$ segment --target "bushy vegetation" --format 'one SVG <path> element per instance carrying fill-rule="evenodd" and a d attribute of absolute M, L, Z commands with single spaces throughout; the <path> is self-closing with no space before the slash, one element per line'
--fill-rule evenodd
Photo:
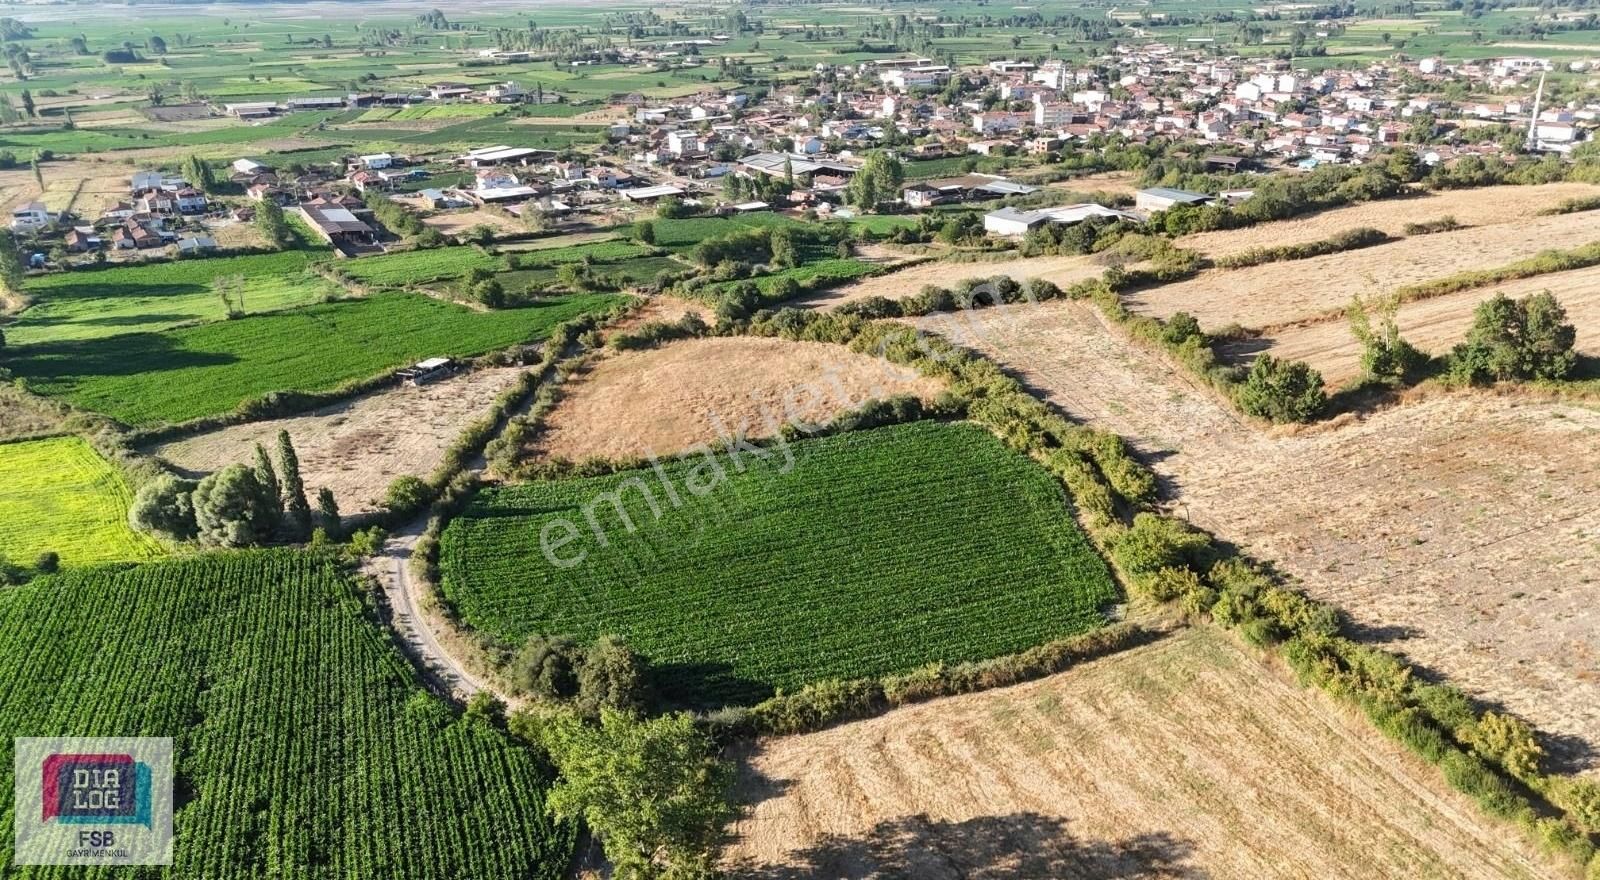
<path fill-rule="evenodd" d="M 294 550 L 214 553 L 179 561 L 73 571 L 0 592 L 0 679 L 10 684 L 0 695 L 0 722 L 6 730 L 57 733 L 123 731 L 174 738 L 180 776 L 173 877 L 247 878 L 281 874 L 310 878 L 382 877 L 418 880 L 564 878 L 575 847 L 576 823 L 551 821 L 544 807 L 550 779 L 537 757 L 473 713 L 463 716 L 421 687 L 355 586 L 327 560 Z M 0 741 L 0 785 L 12 786 L 12 741 Z M 0 837 L 0 859 L 10 862 L 9 814 Z M 21 876 L 64 876 L 56 871 L 23 869 Z M 75 682 L 74 695 L 60 693 L 61 681 Z"/>
<path fill-rule="evenodd" d="M 1551 250 L 1543 251 L 1532 257 L 1490 269 L 1462 272 L 1440 278 L 1401 287 L 1395 293 L 1403 301 L 1426 299 L 1466 290 L 1539 275 L 1600 265 L 1600 241 L 1569 250 Z"/>
<path fill-rule="evenodd" d="M 1408 236 L 1425 235 L 1458 230 L 1465 227 L 1452 215 L 1447 215 L 1431 221 L 1409 222 L 1404 225 L 1403 230 L 1404 234 Z"/>
<path fill-rule="evenodd" d="M 69 565 L 152 559 L 162 554 L 160 545 L 130 529 L 127 517 L 132 496 L 122 476 L 85 441 L 75 436 L 0 444 L 0 554 L 14 561 L 30 562 L 49 551 Z"/>
<path fill-rule="evenodd" d="M 1234 400 L 1245 413 L 1277 422 L 1309 422 L 1316 418 L 1328 403 L 1321 374 L 1303 362 L 1281 360 L 1263 352 L 1256 358 L 1244 383 L 1238 388 Z"/>
<path fill-rule="evenodd" d="M 1413 381 L 1429 360 L 1427 355 L 1414 347 L 1401 336 L 1397 321 L 1397 314 L 1400 303 L 1398 297 L 1389 296 L 1376 303 L 1365 303 L 1358 296 L 1347 311 L 1353 337 L 1362 347 L 1361 365 L 1364 378 L 1376 381 L 1406 383 Z"/>
<path fill-rule="evenodd" d="M 683 506 L 672 503 L 652 471 L 625 471 L 611 476 L 535 483 L 484 492 L 443 533 L 443 593 L 467 623 L 514 643 L 534 634 L 563 634 L 585 642 L 607 633 L 620 634 L 651 662 L 665 699 L 698 706 L 750 701 L 821 678 L 881 675 L 931 662 L 979 659 L 1012 652 L 1101 623 L 1100 606 L 1115 594 L 1106 571 L 1073 522 L 1050 475 L 974 427 L 926 422 L 795 442 L 792 470 L 778 448 L 757 461 L 725 452 L 662 465 Z M 584 554 L 582 564 L 562 569 L 541 556 L 539 536 L 563 530 L 567 520 L 584 534 L 555 558 Z M 701 496 L 688 490 L 710 479 L 714 488 Z"/>
<path fill-rule="evenodd" d="M 1564 200 L 1555 206 L 1540 212 L 1544 215 L 1557 215 L 1583 212 L 1595 210 L 1600 210 L 1600 196 L 1589 196 L 1587 197 L 1577 197 Z"/>
<path fill-rule="evenodd" d="M 1518 300 L 1499 294 L 1479 304 L 1474 311 L 1474 319 L 1465 341 L 1454 348 L 1449 357 L 1449 376 L 1456 381 L 1471 384 L 1482 384 L 1506 380 L 1545 380 L 1567 378 L 1578 363 L 1574 347 L 1576 332 L 1559 302 L 1547 291 Z"/>
<path fill-rule="evenodd" d="M 481 313 L 419 295 L 395 293 L 159 333 L 130 334 L 90 343 L 68 343 L 9 350 L 0 355 L 0 361 L 39 394 L 55 396 L 131 425 L 173 423 L 226 413 L 274 392 L 322 393 L 434 355 L 468 356 L 540 339 L 559 323 L 615 305 L 618 298 L 606 295 L 574 295 L 520 309 Z"/>

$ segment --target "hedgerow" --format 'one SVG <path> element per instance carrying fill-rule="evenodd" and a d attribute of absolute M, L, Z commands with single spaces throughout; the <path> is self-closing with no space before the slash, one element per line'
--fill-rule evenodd
<path fill-rule="evenodd" d="M 1215 265 L 1222 268 L 1241 268 L 1273 262 L 1303 259 L 1378 245 L 1389 241 L 1390 237 L 1382 231 L 1371 227 L 1362 227 L 1341 232 L 1322 240 L 1299 244 L 1254 248 L 1234 254 L 1214 258 Z"/>

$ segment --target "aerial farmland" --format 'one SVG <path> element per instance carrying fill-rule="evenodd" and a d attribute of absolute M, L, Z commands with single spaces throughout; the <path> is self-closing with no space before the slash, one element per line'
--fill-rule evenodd
<path fill-rule="evenodd" d="M 1584 4 L 1087 4 L 748 2 L 558 5 L 279 2 L 117 5 L 95 1 L 0 9 L 0 678 L 0 877 L 26 878 L 925 878 L 1600 878 L 1600 26 Z"/>

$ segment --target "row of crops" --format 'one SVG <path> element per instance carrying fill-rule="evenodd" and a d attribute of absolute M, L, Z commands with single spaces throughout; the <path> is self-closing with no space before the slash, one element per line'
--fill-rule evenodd
<path fill-rule="evenodd" d="M 176 742 L 178 807 L 174 867 L 139 876 L 222 880 L 251 877 L 519 880 L 564 877 L 573 851 L 575 830 L 547 820 L 542 796 L 548 781 L 535 757 L 480 719 L 459 716 L 416 684 L 409 666 L 388 640 L 347 579 L 329 563 L 304 553 L 284 550 L 213 554 L 127 569 L 84 569 L 0 592 L 0 731 L 0 791 L 12 789 L 11 733 L 45 736 L 171 736 Z M 5 876 L 31 878 L 84 877 L 84 868 L 11 869 Z M 12 805 L 0 801 L 0 864 L 10 864 Z"/>
<path fill-rule="evenodd" d="M 514 642 L 537 632 L 591 639 L 608 632 L 623 635 L 652 662 L 667 700 L 699 707 L 745 703 L 822 678 L 878 676 L 935 661 L 958 661 L 1002 655 L 1097 626 L 1116 592 L 1106 566 L 1074 523 L 1055 478 L 975 425 L 924 422 L 795 443 L 793 466 L 785 472 L 781 455 L 757 464 L 746 453 L 743 473 L 727 455 L 663 465 L 667 483 L 650 469 L 597 478 L 532 483 L 486 491 L 443 533 L 443 592 L 469 624 Z M 541 535 L 567 536 L 565 521 L 576 535 L 550 558 L 541 551 Z M 630 531 L 607 493 L 614 493 L 637 530 Z M 688 488 L 717 484 L 702 496 Z M 551 563 L 581 558 L 572 568 Z"/>
<path fill-rule="evenodd" d="M 130 425 L 174 423 L 233 411 L 242 402 L 276 391 L 320 392 L 431 356 L 470 356 L 544 338 L 559 323 L 615 305 L 620 297 L 602 294 L 568 296 L 517 309 L 480 312 L 412 293 L 390 293 L 157 333 L 128 334 L 103 339 L 23 348 L 0 354 L 0 362 L 37 393 L 62 398 L 82 408 L 104 413 Z"/>

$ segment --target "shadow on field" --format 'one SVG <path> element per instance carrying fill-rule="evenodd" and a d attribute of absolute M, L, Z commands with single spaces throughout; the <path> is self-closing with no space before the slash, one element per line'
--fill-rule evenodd
<path fill-rule="evenodd" d="M 1116 880 L 1136 878 L 1203 878 L 1205 874 L 1186 864 L 1194 847 L 1165 833 L 1142 834 L 1120 841 L 1080 841 L 1069 835 L 1065 820 L 1032 813 L 979 817 L 959 822 L 933 820 L 924 815 L 885 820 L 860 837 L 828 836 L 815 845 L 791 854 L 789 865 L 761 865 L 743 862 L 730 866 L 728 875 L 739 880 L 870 880 L 901 878 L 920 880 L 1056 880 L 1061 877 L 1088 880 Z"/>
<path fill-rule="evenodd" d="M 772 685 L 743 677 L 735 673 L 731 665 L 723 662 L 703 661 L 652 664 L 649 671 L 650 684 L 662 710 L 677 710 L 710 711 L 726 706 L 754 705 L 772 696 L 775 692 Z"/>
<path fill-rule="evenodd" d="M 161 333 L 131 333 L 104 339 L 78 340 L 36 343 L 15 348 L 7 353 L 8 366 L 18 377 L 56 380 L 64 378 L 80 379 L 96 376 L 128 376 L 149 373 L 158 375 L 165 372 L 237 362 L 240 358 L 231 354 L 184 349 L 172 335 Z"/>
<path fill-rule="evenodd" d="M 88 317 L 65 314 L 46 316 L 30 316 L 23 326 L 32 327 L 75 326 L 90 326 L 113 327 L 191 321 L 195 319 L 195 315 L 179 313 L 141 313 L 126 315 Z"/>

